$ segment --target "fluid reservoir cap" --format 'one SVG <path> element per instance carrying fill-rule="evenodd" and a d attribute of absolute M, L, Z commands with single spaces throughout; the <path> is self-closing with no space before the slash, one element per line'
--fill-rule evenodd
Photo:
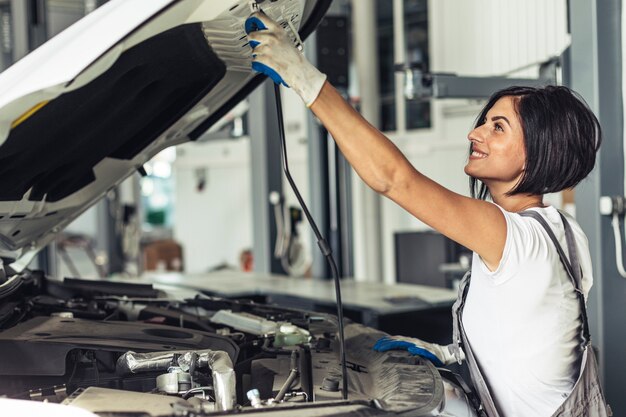
<path fill-rule="evenodd" d="M 298 332 L 298 328 L 295 325 L 291 324 L 282 324 L 280 327 L 279 331 L 282 333 L 287 334 L 293 334 Z"/>
<path fill-rule="evenodd" d="M 331 377 L 325 377 L 322 382 L 322 384 L 321 389 L 326 391 L 335 392 L 339 391 L 339 380 L 336 379 Z"/>
<path fill-rule="evenodd" d="M 255 388 L 256 389 L 252 389 L 247 392 L 247 396 L 250 401 L 252 406 L 256 408 L 258 408 L 261 404 L 260 392 Z"/>
<path fill-rule="evenodd" d="M 256 388 L 248 391 L 247 394 L 248 399 L 251 400 L 254 398 L 260 398 L 260 392 Z"/>

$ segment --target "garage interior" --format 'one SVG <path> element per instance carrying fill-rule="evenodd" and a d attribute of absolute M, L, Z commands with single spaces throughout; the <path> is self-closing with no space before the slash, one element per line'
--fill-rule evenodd
<path fill-rule="evenodd" d="M 149 298 L 166 289 L 192 300 L 184 316 L 200 332 L 216 326 L 192 317 L 194 308 L 210 310 L 208 300 L 220 299 L 235 312 L 238 300 L 269 308 L 265 313 L 280 316 L 273 307 L 306 311 L 345 318 L 368 329 L 356 338 L 348 328 L 345 349 L 361 359 L 358 347 L 386 334 L 413 337 L 444 345 L 452 342 L 453 323 L 451 311 L 462 277 L 471 269 L 472 251 L 441 234 L 368 187 L 353 170 L 324 127 L 292 90 L 281 86 L 282 124 L 278 122 L 274 82 L 258 75 L 223 106 L 186 120 L 193 107 L 231 71 L 210 39 L 211 27 L 201 32 L 191 23 L 162 32 L 121 55 L 106 74 L 37 108 L 20 127 L 14 120 L 11 134 L 0 146 L 0 213 L 10 201 L 61 202 L 95 180 L 94 165 L 104 158 L 134 159 L 168 128 L 188 120 L 191 127 L 135 170 L 89 200 L 84 210 L 33 253 L 24 269 L 75 290 L 89 288 L 121 298 Z M 564 85 L 579 93 L 601 122 L 603 139 L 592 173 L 573 189 L 545 195 L 544 201 L 574 217 L 588 238 L 594 284 L 587 300 L 589 325 L 604 394 L 616 417 L 626 413 L 623 384 L 626 371 L 626 272 L 623 267 L 626 202 L 623 66 L 624 8 L 620 0 L 311 0 L 322 12 L 315 27 L 308 28 L 302 52 L 368 122 L 385 134 L 418 170 L 458 194 L 469 196 L 468 179 L 462 168 L 468 160 L 468 134 L 491 93 L 510 85 Z M 82 19 L 124 0 L 0 0 L 0 81 L 4 71 Z M 271 397 L 278 402 L 310 401 L 306 389 L 283 392 L 277 379 L 238 405 L 244 409 Z M 320 245 L 283 171 L 281 128 L 285 132 L 290 172 L 326 244 Z M 319 401 L 346 401 L 347 379 L 334 374 L 319 391 Z M 138 315 L 144 323 L 183 325 L 183 315 L 170 314 L 153 306 Z M 281 368 L 286 378 L 296 361 L 295 353 L 274 364 L 247 368 L 254 379 Z M 19 334 L 9 328 L 0 330 L 0 349 L 10 349 L 14 340 L 26 341 L 37 329 L 31 326 Z M 0 398 L 51 398 L 59 394 L 48 389 L 20 397 L 0 382 Z M 309 0 L 256 1 L 261 8 L 282 7 L 285 13 Z M 77 326 L 72 332 L 103 332 L 107 320 L 120 320 L 117 314 L 90 328 Z M 83 122 L 69 129 L 61 122 L 69 111 Z M 138 354 L 149 352 L 158 332 L 147 335 Z M 10 235 L 1 224 L 22 215 L 10 209 L 11 216 L 0 217 L 0 235 Z M 334 272 L 341 283 L 342 311 L 338 311 Z M 342 359 L 342 371 L 357 372 L 360 364 Z M 74 372 L 64 364 L 55 371 L 71 382 Z M 227 316 L 224 325 L 236 328 L 245 319 Z M 197 353 L 198 366 L 213 361 L 210 353 Z M 135 379 L 131 391 L 147 391 L 148 383 Z M 6 367 L 0 379 L 20 373 L 19 366 Z M 469 381 L 469 372 L 458 364 L 449 368 Z M 328 405 L 329 413 L 360 413 Z M 220 340 L 231 357 L 240 349 Z M 401 415 L 406 409 L 380 406 L 383 410 Z M 232 14 L 237 2 L 248 8 L 248 1 L 228 0 Z M 215 391 L 215 410 L 233 409 L 234 405 L 222 407 Z M 69 292 L 51 283 L 56 298 Z M 323 252 L 326 247 L 333 254 L 336 271 Z M 12 277 L 3 269 L 0 290 Z M 111 124 L 106 128 L 98 125 L 104 113 Z M 28 159 L 12 159 L 38 148 Z M 246 397 L 245 389 L 238 386 L 237 399 Z M 71 355 L 66 348 L 55 351 L 55 355 Z M 134 285 L 129 293 L 116 285 Z M 213 385 L 221 377 L 213 368 Z M 328 334 L 321 327 L 311 334 Z M 129 362 L 151 359 L 127 357 Z"/>

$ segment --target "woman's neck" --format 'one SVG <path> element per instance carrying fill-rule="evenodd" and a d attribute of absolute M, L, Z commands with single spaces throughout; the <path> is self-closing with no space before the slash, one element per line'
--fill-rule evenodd
<path fill-rule="evenodd" d="M 543 195 L 518 194 L 509 196 L 503 193 L 499 195 L 492 195 L 492 198 L 495 203 L 507 211 L 512 212 L 520 212 L 533 207 L 546 207 L 543 203 Z"/>

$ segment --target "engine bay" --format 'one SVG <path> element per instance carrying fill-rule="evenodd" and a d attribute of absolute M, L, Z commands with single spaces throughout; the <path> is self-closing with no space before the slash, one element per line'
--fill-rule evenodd
<path fill-rule="evenodd" d="M 340 410 L 342 415 L 396 414 L 433 415 L 444 406 L 441 374 L 431 363 L 402 351 L 374 352 L 371 346 L 386 333 L 355 323 L 345 323 L 349 399 L 343 400 L 341 393 L 341 375 L 336 316 L 260 304 L 250 300 L 221 299 L 198 294 L 192 298 L 176 299 L 150 285 L 129 283 L 67 279 L 62 282 L 49 279 L 39 272 L 26 271 L 2 285 L 0 315 L 0 394 L 7 398 L 65 404 L 86 409 L 98 415 L 115 416 L 141 415 L 154 416 L 190 416 L 220 413 L 288 412 L 296 407 L 302 415 L 327 415 L 324 409 Z"/>

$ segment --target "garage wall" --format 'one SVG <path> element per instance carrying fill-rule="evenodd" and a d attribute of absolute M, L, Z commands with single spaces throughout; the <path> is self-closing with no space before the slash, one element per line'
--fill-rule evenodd
<path fill-rule="evenodd" d="M 251 249 L 253 245 L 252 211 L 258 202 L 252 201 L 250 149 L 250 137 L 236 139 L 214 140 L 202 143 L 188 143 L 177 148 L 177 158 L 174 164 L 176 187 L 173 230 L 175 239 L 183 245 L 185 262 L 185 271 L 189 273 L 200 273 L 224 264 L 239 268 L 239 255 L 243 249 Z M 291 173 L 305 201 L 309 201 L 306 124 L 306 109 L 297 95 L 287 90 L 283 95 L 284 119 Z M 301 242 L 310 254 L 310 230 L 305 221 L 300 226 Z M 204 190 L 200 191 L 196 188 L 198 170 L 205 170 L 207 181 Z M 297 200 L 285 182 L 284 189 L 286 204 L 297 206 Z"/>
<path fill-rule="evenodd" d="M 531 63 L 540 62 L 560 53 L 569 44 L 569 36 L 567 32 L 566 0 L 468 0 L 464 1 L 448 0 L 431 0 L 429 4 L 431 10 L 432 50 L 437 51 L 433 56 L 433 68 L 438 71 L 459 72 L 469 75 L 487 75 L 504 73 Z"/>
<path fill-rule="evenodd" d="M 211 143 L 188 143 L 177 148 L 177 158 L 174 164 L 174 176 L 176 183 L 176 189 L 173 230 L 175 239 L 183 244 L 185 271 L 191 273 L 205 272 L 219 265 L 226 264 L 237 267 L 240 251 L 252 247 L 252 229 L 251 182 L 249 156 L 249 139 L 240 139 L 236 141 L 218 141 Z M 196 172 L 200 169 L 206 170 L 206 184 L 203 190 L 198 190 Z"/>
<path fill-rule="evenodd" d="M 528 64 L 541 62 L 561 53 L 569 43 L 567 28 L 565 0 L 430 0 L 429 5 L 431 68 L 432 72 L 450 72 L 464 75 L 485 76 L 509 73 L 518 76 L 537 76 L 537 67 L 519 71 L 515 70 Z M 461 194 L 469 195 L 468 180 L 463 171 L 467 156 L 468 143 L 466 138 L 482 105 L 476 101 L 458 100 L 433 100 L 433 129 L 388 134 L 421 172 L 450 189 Z M 380 281 L 395 283 L 394 232 L 429 230 L 426 226 L 388 200 L 384 198 L 381 204 L 382 264 L 383 276 Z M 356 279 L 376 280 L 375 277 L 367 276 Z M 558 195 L 550 200 L 558 203 Z"/>

